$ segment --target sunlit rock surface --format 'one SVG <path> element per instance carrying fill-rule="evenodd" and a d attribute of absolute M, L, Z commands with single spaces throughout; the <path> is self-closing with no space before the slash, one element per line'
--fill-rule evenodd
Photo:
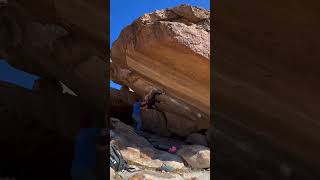
<path fill-rule="evenodd" d="M 156 11 L 152 13 L 143 15 L 122 31 L 119 37 L 113 44 L 111 51 L 111 56 L 112 60 L 110 74 L 113 81 L 129 87 L 138 95 L 144 97 L 151 89 L 159 89 L 163 90 L 167 93 L 156 98 L 162 102 L 157 104 L 158 109 L 164 112 L 170 113 L 180 118 L 170 119 L 176 123 L 183 133 L 176 133 L 183 136 L 202 129 L 207 129 L 209 125 L 210 103 L 210 45 L 209 38 L 210 26 L 209 11 L 200 8 L 184 5 L 182 5 L 174 8 Z M 192 122 L 193 128 L 185 129 L 181 124 L 188 121 Z"/>

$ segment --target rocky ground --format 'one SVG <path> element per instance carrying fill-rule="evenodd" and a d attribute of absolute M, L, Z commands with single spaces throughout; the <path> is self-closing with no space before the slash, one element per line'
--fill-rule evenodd
<path fill-rule="evenodd" d="M 162 137 L 146 132 L 141 135 L 136 134 L 131 126 L 125 124 L 119 120 L 112 117 L 110 123 L 111 123 L 113 135 L 110 142 L 118 145 L 122 154 L 125 159 L 132 167 L 135 167 L 141 171 L 131 173 L 126 171 L 120 172 L 114 172 L 114 170 L 110 168 L 111 176 L 112 179 L 143 179 L 143 177 L 147 179 L 210 179 L 210 149 L 206 146 L 195 144 L 191 144 L 178 138 L 174 138 Z M 159 145 L 163 147 L 169 147 L 173 145 L 181 145 L 181 148 L 174 154 L 158 149 L 156 145 Z M 170 172 L 165 172 L 158 169 L 164 164 L 171 166 L 175 169 Z M 206 136 L 198 134 L 198 136 Z"/>

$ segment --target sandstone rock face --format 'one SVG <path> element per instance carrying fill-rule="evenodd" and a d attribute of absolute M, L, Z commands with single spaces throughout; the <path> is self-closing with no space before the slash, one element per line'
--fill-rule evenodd
<path fill-rule="evenodd" d="M 185 146 L 178 150 L 177 154 L 185 160 L 188 164 L 190 166 L 194 168 L 200 168 L 198 169 L 206 168 L 210 168 L 210 149 L 204 146 L 198 145 L 188 145 L 190 146 Z"/>
<path fill-rule="evenodd" d="M 140 136 L 135 133 L 133 128 L 123 123 L 120 120 L 113 118 L 110 119 L 110 124 L 113 129 L 114 127 L 113 132 L 118 135 L 113 137 L 116 142 L 119 142 L 119 144 L 116 144 L 120 147 L 118 148 L 127 147 L 134 147 L 138 145 L 142 147 L 149 147 L 151 148 L 152 146 L 146 139 Z"/>
<path fill-rule="evenodd" d="M 144 96 L 153 89 L 162 89 L 167 93 L 156 98 L 162 102 L 160 104 L 156 104 L 157 108 L 164 112 L 168 112 L 182 117 L 175 120 L 181 124 L 185 121 L 189 120 L 194 122 L 194 129 L 186 131 L 189 134 L 195 131 L 208 128 L 209 122 L 210 102 L 210 63 L 209 59 L 210 53 L 209 34 L 210 30 L 209 25 L 210 20 L 209 15 L 209 11 L 202 9 L 185 5 L 177 7 L 158 11 L 142 16 L 122 31 L 119 37 L 113 44 L 111 51 L 111 79 L 115 82 L 130 87 L 134 92 L 140 96 Z M 183 129 L 183 126 L 178 127 Z"/>
<path fill-rule="evenodd" d="M 158 135 L 164 136 L 168 136 L 171 134 L 168 130 L 167 127 L 165 114 L 156 110 L 150 109 L 151 110 L 147 109 L 143 111 L 142 110 L 141 116 L 143 128 L 148 130 Z"/>
<path fill-rule="evenodd" d="M 42 77 L 55 78 L 65 84 L 81 98 L 89 102 L 104 112 L 104 99 L 106 88 L 105 86 L 108 68 L 105 56 L 105 50 L 107 42 L 106 24 L 107 22 L 106 11 L 98 1 L 68 1 L 58 0 L 53 3 L 35 0 L 25 3 L 13 0 L 9 0 L 5 6 L 0 5 L 0 59 L 4 58 L 11 65 L 19 69 Z"/>
<path fill-rule="evenodd" d="M 195 132 L 198 130 L 197 127 L 197 122 L 195 121 L 193 121 L 185 117 L 176 115 L 177 114 L 171 113 L 165 113 L 167 122 L 167 127 L 170 132 L 177 135 L 182 136 L 187 136 L 193 132 Z"/>
<path fill-rule="evenodd" d="M 187 137 L 186 142 L 193 144 L 199 145 L 208 146 L 207 140 L 206 136 L 198 133 L 195 133 L 191 134 Z"/>
<path fill-rule="evenodd" d="M 270 175 L 269 179 L 285 179 L 280 176 L 279 168 L 275 170 L 271 167 L 279 167 L 279 162 L 284 159 L 292 161 L 291 166 L 296 166 L 292 179 L 319 179 L 319 172 L 320 162 L 318 153 L 320 149 L 319 139 L 320 135 L 319 118 L 320 95 L 319 95 L 320 87 L 319 83 L 320 71 L 318 70 L 320 53 L 318 49 L 320 42 L 317 37 L 320 27 L 316 19 L 319 19 L 320 15 L 315 7 L 319 6 L 319 1 L 309 1 L 306 5 L 301 1 L 292 1 L 286 0 L 281 2 L 275 1 L 254 2 L 246 3 L 239 1 L 230 3 L 226 1 L 220 1 L 215 4 L 218 13 L 215 19 L 214 41 L 216 49 L 214 68 L 216 93 L 214 103 L 215 110 L 220 114 L 214 116 L 216 128 L 227 137 L 236 140 L 225 142 L 230 144 L 229 149 L 239 142 L 245 142 L 251 145 L 251 149 L 258 154 L 249 164 L 249 159 L 253 158 L 251 153 L 240 150 L 229 154 L 234 154 L 234 161 L 224 164 L 222 161 L 228 162 L 221 157 L 232 157 L 221 152 L 215 156 L 219 158 L 226 168 L 226 175 L 230 170 L 230 164 L 236 165 L 235 161 L 239 159 L 239 154 L 243 154 L 244 164 L 251 166 L 246 171 L 242 165 L 234 166 L 233 170 L 238 169 L 249 174 L 253 172 L 252 168 L 256 168 L 257 175 L 247 179 L 262 179 Z M 223 144 L 224 139 L 219 140 L 215 137 L 214 142 Z M 215 167 L 222 166 L 217 163 Z M 240 177 L 240 172 L 235 177 Z"/>

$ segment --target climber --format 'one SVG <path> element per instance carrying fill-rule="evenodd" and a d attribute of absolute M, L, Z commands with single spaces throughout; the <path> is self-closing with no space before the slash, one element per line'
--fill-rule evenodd
<path fill-rule="evenodd" d="M 72 180 L 96 180 L 96 173 L 97 169 L 96 165 L 97 157 L 97 150 L 102 151 L 108 151 L 107 145 L 99 145 L 96 143 L 99 136 L 107 136 L 108 130 L 99 128 L 93 128 L 92 118 L 91 120 L 88 113 L 83 115 L 80 121 L 80 130 L 76 138 L 75 144 L 75 148 L 74 159 L 72 162 L 72 168 L 71 170 Z"/>
<path fill-rule="evenodd" d="M 144 106 L 145 104 L 146 103 L 141 103 L 141 102 L 140 98 L 136 98 L 135 102 L 133 106 L 133 110 L 132 117 L 135 122 L 135 132 L 139 134 L 142 133 L 142 129 L 141 112 L 141 106 Z"/>
<path fill-rule="evenodd" d="M 156 96 L 166 94 L 161 90 L 152 90 L 145 96 L 144 101 L 146 103 L 147 107 L 147 109 L 155 109 L 155 103 L 159 103 L 161 102 L 156 100 Z"/>

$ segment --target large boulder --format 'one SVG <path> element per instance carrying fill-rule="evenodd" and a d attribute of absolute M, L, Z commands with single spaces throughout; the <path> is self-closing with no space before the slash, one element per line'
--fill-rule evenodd
<path fill-rule="evenodd" d="M 171 134 L 167 128 L 166 117 L 164 113 L 153 109 L 147 109 L 141 112 L 141 117 L 143 128 L 144 129 L 146 129 L 158 135 L 165 136 L 170 136 L 170 134 Z"/>
<path fill-rule="evenodd" d="M 290 161 L 290 167 L 294 168 L 291 179 L 320 179 L 320 158 L 318 154 L 320 150 L 320 128 L 319 124 L 320 116 L 319 112 L 320 100 L 319 92 L 320 88 L 319 83 L 320 71 L 318 70 L 320 53 L 318 49 L 320 45 L 318 37 L 320 26 L 318 21 L 320 14 L 316 7 L 320 6 L 318 1 L 313 0 L 306 2 L 285 0 L 280 2 L 272 0 L 270 1 L 252 1 L 248 2 L 240 1 L 216 1 L 215 8 L 217 13 L 214 22 L 214 42 L 216 50 L 214 66 L 215 98 L 213 105 L 218 114 L 214 116 L 214 123 L 220 135 L 213 140 L 218 152 L 215 167 L 219 168 L 224 166 L 226 175 L 230 175 L 230 171 L 234 172 L 235 179 L 272 179 L 284 179 L 280 172 L 280 161 Z M 246 148 L 235 148 L 240 142 L 246 144 Z M 233 157 L 232 161 L 226 159 Z M 226 139 L 221 139 L 223 134 Z M 227 146 L 221 145 L 231 143 Z"/>
<path fill-rule="evenodd" d="M 183 121 L 190 121 L 194 122 L 193 129 L 185 129 L 187 134 L 203 129 L 207 129 L 209 125 L 210 103 L 210 63 L 209 59 L 210 55 L 209 35 L 210 29 L 209 24 L 210 22 L 209 11 L 199 8 L 186 5 L 182 5 L 174 8 L 166 9 L 143 15 L 122 31 L 118 39 L 112 44 L 111 55 L 112 60 L 110 74 L 112 80 L 120 84 L 128 86 L 138 95 L 143 97 L 153 90 L 163 90 L 167 93 L 156 98 L 162 102 L 160 104 L 156 104 L 158 109 L 164 112 L 168 112 L 181 117 L 175 120 L 181 122 L 174 124 L 179 124 L 178 128 L 184 129 Z"/>
<path fill-rule="evenodd" d="M 32 0 L 27 3 L 21 1 L 10 0 L 4 5 L 0 4 L 0 59 L 6 59 L 9 64 L 19 69 L 42 77 L 51 78 L 55 78 L 65 84 L 76 94 L 102 111 L 104 111 L 106 88 L 107 80 L 108 62 L 105 57 L 105 53 L 108 36 L 106 32 L 107 14 L 107 9 L 98 1 L 90 1 L 82 0 L 78 1 L 70 0 L 72 1 L 56 0 L 54 3 L 37 0 Z"/>
<path fill-rule="evenodd" d="M 193 144 L 199 145 L 208 146 L 208 144 L 206 136 L 198 133 L 194 133 L 190 135 L 186 138 L 186 142 Z"/>
<path fill-rule="evenodd" d="M 210 168 L 210 149 L 207 147 L 199 145 L 190 145 L 182 147 L 179 151 L 178 149 L 177 154 L 178 155 L 186 161 L 188 165 L 192 167 L 193 168 L 200 168 L 198 169 L 206 168 Z"/>

